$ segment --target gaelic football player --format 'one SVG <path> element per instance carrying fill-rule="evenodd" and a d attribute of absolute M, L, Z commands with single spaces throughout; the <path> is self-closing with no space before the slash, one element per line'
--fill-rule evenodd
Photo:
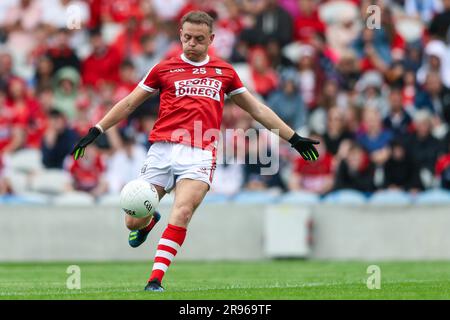
<path fill-rule="evenodd" d="M 314 146 L 318 142 L 298 135 L 288 126 L 268 107 L 255 98 L 243 85 L 238 75 L 230 64 L 218 58 L 208 56 L 208 48 L 214 40 L 213 20 L 207 13 L 199 11 L 191 11 L 182 18 L 180 36 L 183 52 L 180 56 L 161 61 L 152 68 L 132 92 L 118 103 L 77 143 L 72 152 L 75 160 L 83 156 L 85 148 L 101 134 L 128 116 L 140 105 L 158 90 L 160 95 L 160 105 L 158 117 L 148 137 L 152 144 L 142 170 L 140 177 L 155 186 L 161 199 L 165 194 L 173 189 L 175 193 L 174 204 L 169 217 L 169 222 L 158 244 L 151 274 L 145 288 L 148 291 L 164 291 L 161 283 L 166 271 L 185 240 L 187 228 L 194 213 L 210 188 L 216 163 L 216 151 L 217 141 L 214 132 L 219 132 L 222 118 L 225 95 L 232 99 L 234 103 L 246 111 L 257 121 L 268 129 L 277 129 L 280 137 L 291 144 L 305 160 L 316 160 L 319 155 Z M 137 247 L 145 241 L 149 232 L 158 221 L 160 216 L 157 212 L 152 218 L 134 218 L 125 214 L 125 224 L 131 231 L 128 241 L 132 247 Z"/>

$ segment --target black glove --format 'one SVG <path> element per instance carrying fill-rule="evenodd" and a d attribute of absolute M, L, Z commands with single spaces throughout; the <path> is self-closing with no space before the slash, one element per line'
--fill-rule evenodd
<path fill-rule="evenodd" d="M 316 149 L 313 145 L 315 144 L 319 144 L 320 142 L 318 141 L 306 138 L 300 136 L 296 133 L 294 133 L 294 135 L 289 139 L 289 143 L 291 143 L 291 146 L 298 151 L 303 158 L 304 160 L 315 161 L 318 159 L 319 155 L 318 151 Z"/>
<path fill-rule="evenodd" d="M 91 127 L 86 135 L 80 139 L 73 149 L 71 153 L 71 155 L 73 155 L 75 160 L 79 160 L 78 159 L 83 157 L 85 152 L 85 148 L 95 140 L 102 132 L 96 127 Z"/>

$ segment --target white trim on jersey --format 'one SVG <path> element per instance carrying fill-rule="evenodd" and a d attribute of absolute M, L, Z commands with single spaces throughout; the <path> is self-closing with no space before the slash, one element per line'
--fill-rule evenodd
<path fill-rule="evenodd" d="M 242 87 L 237 89 L 236 89 L 232 91 L 227 94 L 229 97 L 233 96 L 237 94 L 239 94 L 247 91 L 248 90 L 244 87 Z"/>
<path fill-rule="evenodd" d="M 196 62 L 192 61 L 185 56 L 183 52 L 180 57 L 183 61 L 194 66 L 201 66 L 205 65 L 209 62 L 210 58 L 208 54 L 205 59 L 206 60 L 204 60 L 200 62 Z"/>
<path fill-rule="evenodd" d="M 158 90 L 150 87 L 144 84 L 145 80 L 156 65 L 156 63 L 147 73 L 144 77 L 139 83 L 138 86 L 145 90 L 149 92 L 154 92 Z"/>

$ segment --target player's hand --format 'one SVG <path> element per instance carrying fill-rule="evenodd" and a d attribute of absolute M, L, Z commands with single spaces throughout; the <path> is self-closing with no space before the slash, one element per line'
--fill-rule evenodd
<path fill-rule="evenodd" d="M 298 151 L 303 158 L 304 160 L 311 161 L 315 161 L 319 158 L 319 154 L 318 152 L 314 146 L 314 144 L 318 144 L 321 142 L 307 138 L 301 137 L 296 133 L 289 139 L 289 143 L 290 142 L 292 147 Z"/>
<path fill-rule="evenodd" d="M 71 153 L 71 155 L 73 155 L 75 160 L 79 160 L 78 159 L 83 157 L 85 152 L 85 148 L 95 140 L 102 132 L 96 127 L 91 127 L 86 135 L 79 140 L 73 149 Z"/>

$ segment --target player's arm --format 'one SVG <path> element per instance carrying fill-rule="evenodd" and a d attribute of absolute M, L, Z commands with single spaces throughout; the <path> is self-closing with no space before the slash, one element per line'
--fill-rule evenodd
<path fill-rule="evenodd" d="M 319 155 L 314 145 L 320 142 L 306 138 L 300 136 L 272 111 L 269 107 L 262 103 L 246 90 L 245 92 L 233 95 L 231 98 L 233 102 L 246 111 L 257 121 L 269 130 L 278 129 L 279 136 L 290 143 L 291 143 L 292 147 L 296 149 L 305 160 L 318 160 Z"/>
<path fill-rule="evenodd" d="M 141 88 L 138 85 L 130 94 L 114 105 L 112 109 L 108 111 L 106 115 L 93 127 L 89 129 L 88 133 L 78 141 L 71 153 L 76 161 L 79 158 L 83 157 L 86 147 L 96 139 L 101 134 L 122 120 L 127 118 L 133 111 L 152 95 L 152 93 Z"/>

